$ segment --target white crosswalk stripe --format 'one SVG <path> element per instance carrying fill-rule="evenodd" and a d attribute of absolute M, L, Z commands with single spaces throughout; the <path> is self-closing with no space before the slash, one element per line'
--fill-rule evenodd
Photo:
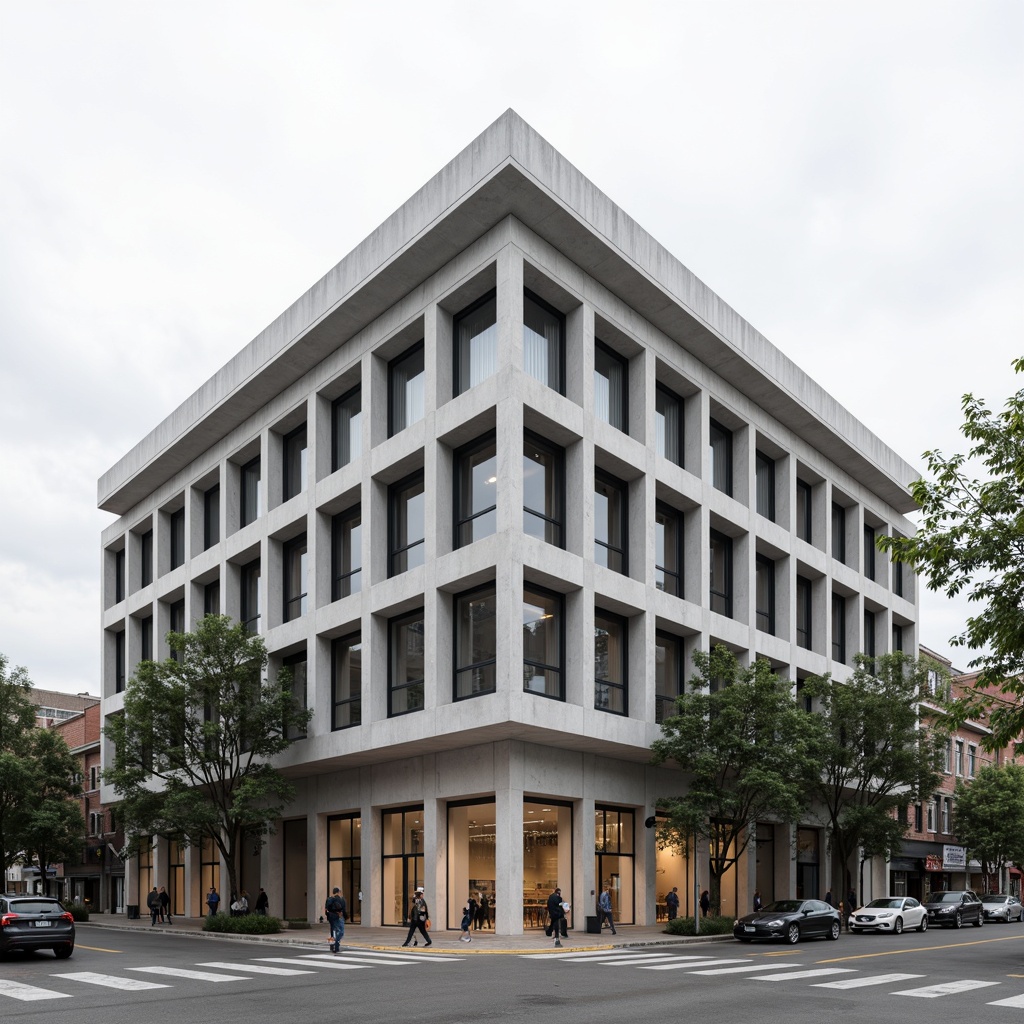
<path fill-rule="evenodd" d="M 258 964 L 222 962 L 206 962 L 196 965 L 200 967 L 210 967 L 228 970 L 235 970 L 250 973 L 264 974 L 280 976 L 296 976 L 316 973 L 310 969 L 294 969 L 265 966 Z"/>
<path fill-rule="evenodd" d="M 1019 1008 L 1024 1008 L 1024 995 L 1019 995 L 1004 999 L 987 1003 L 987 1005 L 994 1006 L 1001 1006 Z"/>
<path fill-rule="evenodd" d="M 62 993 L 7 980 L 0 979 L 0 995 L 23 1001 L 37 1001 L 71 997 L 66 993 Z"/>
<path fill-rule="evenodd" d="M 853 969 L 835 968 L 822 968 L 797 971 L 786 974 L 776 974 L 755 976 L 747 980 L 775 982 L 812 978 L 844 973 L 851 973 Z"/>
<path fill-rule="evenodd" d="M 252 980 L 247 977 L 240 975 L 217 974 L 212 972 L 206 972 L 181 968 L 160 966 L 145 966 L 143 967 L 128 967 L 131 971 L 154 974 L 162 976 L 204 981 L 210 981 L 216 983 L 223 982 Z"/>
<path fill-rule="evenodd" d="M 73 973 L 54 974 L 53 977 L 65 979 L 98 986 L 127 991 L 138 991 L 171 987 L 164 984 L 92 972 L 71 972 Z"/>
<path fill-rule="evenodd" d="M 796 967 L 803 967 L 799 964 L 779 963 L 777 964 L 749 964 L 742 966 L 725 967 L 710 969 L 701 969 L 691 970 L 690 974 L 705 976 L 729 975 L 770 970 L 784 970 Z"/>
<path fill-rule="evenodd" d="M 621 953 L 613 955 L 609 955 L 587 961 L 569 961 L 575 963 L 598 963 L 604 965 L 627 964 L 648 964 L 657 961 L 674 960 L 674 956 L 670 954 L 648 954 Z"/>
<path fill-rule="evenodd" d="M 372 968 L 375 964 L 366 962 L 350 962 L 334 959 L 330 962 L 323 962 L 282 957 L 269 957 L 265 958 L 259 958 L 261 962 L 291 964 L 312 969 L 322 968 L 326 970 L 355 970 Z"/>
<path fill-rule="evenodd" d="M 697 967 L 707 968 L 727 965 L 750 964 L 749 958 L 734 959 L 730 958 L 722 959 L 710 959 L 691 957 L 675 957 L 678 962 L 650 965 L 640 964 L 637 969 L 652 970 L 686 970 L 694 972 Z"/>
<path fill-rule="evenodd" d="M 851 978 L 823 983 L 817 983 L 811 987 L 818 987 L 842 990 L 884 985 L 919 978 L 925 976 L 920 974 L 892 973 L 865 977 Z"/>
<path fill-rule="evenodd" d="M 370 959 L 383 959 L 401 962 L 447 962 L 464 960 L 464 956 L 426 953 L 421 954 L 393 952 L 386 952 L 353 948 L 342 949 L 341 957 L 356 957 Z M 336 959 L 336 955 L 328 953 L 301 954 L 303 960 L 317 960 L 332 961 Z"/>
<path fill-rule="evenodd" d="M 1000 982 L 992 982 L 972 980 L 962 980 L 942 983 L 935 985 L 891 993 L 895 995 L 908 996 L 922 998 L 936 998 L 1000 984 Z"/>

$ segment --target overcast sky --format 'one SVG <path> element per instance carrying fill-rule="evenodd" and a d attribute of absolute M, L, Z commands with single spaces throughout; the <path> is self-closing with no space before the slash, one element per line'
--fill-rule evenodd
<path fill-rule="evenodd" d="M 99 693 L 99 538 L 112 517 L 96 509 L 96 479 L 509 106 L 744 317 L 910 463 L 923 468 L 924 450 L 962 451 L 960 397 L 971 390 L 999 407 L 1022 382 L 1012 374 L 1024 309 L 1024 2 L 784 2 L 400 2 L 125 2 L 0 0 L 0 649 L 41 687 Z M 921 641 L 965 667 L 968 657 L 947 647 L 967 611 L 926 593 L 922 602 Z"/>

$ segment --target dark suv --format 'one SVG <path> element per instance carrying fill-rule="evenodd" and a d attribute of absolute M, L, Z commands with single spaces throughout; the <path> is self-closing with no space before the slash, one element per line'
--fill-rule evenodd
<path fill-rule="evenodd" d="M 57 899 L 43 896 L 23 894 L 3 894 L 0 898 L 0 956 L 16 949 L 29 950 L 52 949 L 57 958 L 64 959 L 72 956 L 75 940 L 75 927 L 73 917 Z"/>
<path fill-rule="evenodd" d="M 936 926 L 960 928 L 966 922 L 980 928 L 984 923 L 983 905 L 977 894 L 971 890 L 934 891 L 923 903 L 927 910 L 929 925 Z"/>

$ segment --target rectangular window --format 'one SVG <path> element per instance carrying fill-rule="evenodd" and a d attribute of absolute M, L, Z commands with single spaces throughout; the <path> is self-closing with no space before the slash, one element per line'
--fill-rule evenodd
<path fill-rule="evenodd" d="M 893 591 L 896 596 L 902 597 L 904 593 L 904 583 L 903 564 L 900 562 L 893 562 Z"/>
<path fill-rule="evenodd" d="M 936 819 L 935 810 L 936 800 L 929 800 L 926 806 L 927 820 L 927 831 L 931 833 L 936 831 Z"/>
<path fill-rule="evenodd" d="M 941 830 L 943 834 L 950 834 L 951 830 L 951 811 L 952 803 L 951 798 L 946 797 L 942 801 L 942 828 Z"/>
<path fill-rule="evenodd" d="M 185 633 L 186 629 L 185 612 L 185 603 L 183 599 L 172 603 L 169 608 L 169 627 L 171 632 L 181 634 Z M 172 650 L 171 656 L 175 661 L 180 662 L 183 654 L 179 651 Z"/>
<path fill-rule="evenodd" d="M 524 587 L 522 616 L 523 622 L 524 691 L 549 697 L 564 701 L 564 691 L 562 657 L 563 602 L 560 595 L 530 587 Z"/>
<path fill-rule="evenodd" d="M 597 418 L 628 434 L 628 362 L 598 340 L 595 345 L 594 390 L 594 411 Z"/>
<path fill-rule="evenodd" d="M 361 725 L 361 665 L 362 647 L 360 634 L 355 634 L 332 641 L 332 730 L 338 730 Z"/>
<path fill-rule="evenodd" d="M 798 538 L 810 543 L 812 540 L 812 488 L 810 484 L 798 479 L 796 486 L 796 530 Z"/>
<path fill-rule="evenodd" d="M 845 564 L 846 560 L 846 508 L 833 502 L 831 515 L 832 523 L 832 557 Z"/>
<path fill-rule="evenodd" d="M 683 466 L 683 398 L 661 385 L 657 385 L 655 395 L 655 441 L 657 454 L 680 466 Z"/>
<path fill-rule="evenodd" d="M 425 502 L 424 479 L 422 470 L 392 486 L 389 493 L 390 524 L 390 541 L 389 576 L 395 576 L 422 565 L 424 561 L 425 545 Z"/>
<path fill-rule="evenodd" d="M 952 740 L 947 740 L 943 750 L 943 770 L 945 774 L 951 774 L 952 770 Z"/>
<path fill-rule="evenodd" d="M 346 466 L 354 459 L 360 456 L 362 447 L 361 432 L 361 388 L 357 386 L 332 403 L 332 472 Z"/>
<path fill-rule="evenodd" d="M 477 385 L 496 371 L 497 357 L 496 293 L 493 291 L 455 316 L 453 322 L 453 347 L 455 358 L 454 376 L 455 384 L 454 393 L 458 395 Z"/>
<path fill-rule="evenodd" d="M 965 745 L 962 740 L 955 741 L 955 756 L 954 769 L 957 776 L 964 776 L 964 751 Z"/>
<path fill-rule="evenodd" d="M 422 610 L 389 621 L 389 673 L 388 716 L 393 717 L 420 710 L 424 707 L 425 652 L 424 635 L 424 618 Z"/>
<path fill-rule="evenodd" d="M 876 550 L 875 546 L 876 540 L 875 528 L 865 525 L 864 528 L 864 574 L 867 579 L 874 581 L 876 568 Z"/>
<path fill-rule="evenodd" d="M 455 601 L 455 638 L 454 701 L 494 692 L 496 688 L 496 586 L 492 585 L 458 596 Z"/>
<path fill-rule="evenodd" d="M 284 502 L 303 492 L 307 488 L 308 460 L 307 428 L 305 424 L 283 437 L 283 479 L 282 496 Z"/>
<path fill-rule="evenodd" d="M 496 496 L 497 474 L 496 440 L 491 436 L 482 440 L 475 441 L 456 452 L 455 547 L 462 547 L 494 534 L 496 530 Z"/>
<path fill-rule="evenodd" d="M 756 558 L 755 575 L 756 622 L 758 630 L 774 635 L 775 629 L 775 565 L 772 560 L 759 554 Z"/>
<path fill-rule="evenodd" d="M 846 602 L 844 597 L 837 594 L 832 594 L 832 659 L 837 662 L 846 664 Z"/>
<path fill-rule="evenodd" d="M 524 438 L 523 461 L 523 488 L 524 504 L 523 533 L 559 547 L 564 547 L 564 479 L 563 456 L 561 449 L 546 444 L 527 432 Z"/>
<path fill-rule="evenodd" d="M 140 584 L 143 588 L 153 583 L 153 533 L 151 529 L 140 535 L 140 561 L 141 565 Z"/>
<path fill-rule="evenodd" d="M 923 831 L 923 809 L 921 804 L 914 804 L 914 829 L 919 833 Z"/>
<path fill-rule="evenodd" d="M 530 292 L 524 291 L 524 323 L 523 327 L 524 371 L 535 379 L 559 393 L 564 393 L 564 339 L 565 323 L 563 315 Z"/>
<path fill-rule="evenodd" d="M 357 506 L 336 515 L 332 518 L 332 602 L 361 592 L 361 508 Z"/>
<path fill-rule="evenodd" d="M 220 485 L 215 485 L 204 492 L 203 498 L 204 512 L 204 551 L 219 543 L 220 538 Z"/>
<path fill-rule="evenodd" d="M 252 523 L 259 517 L 261 510 L 261 459 L 257 457 L 241 467 L 240 516 L 240 527 L 244 527 Z"/>
<path fill-rule="evenodd" d="M 710 420 L 709 435 L 710 463 L 712 485 L 717 489 L 731 496 L 732 492 L 732 432 L 714 420 Z"/>
<path fill-rule="evenodd" d="M 627 542 L 627 484 L 605 473 L 595 473 L 595 499 L 594 518 L 595 540 L 595 562 L 623 574 L 628 573 Z"/>
<path fill-rule="evenodd" d="M 124 600 L 125 596 L 126 564 L 125 548 L 114 553 L 114 577 L 115 603 L 119 603 Z"/>
<path fill-rule="evenodd" d="M 154 653 L 153 648 L 153 618 L 150 616 L 140 620 L 140 650 L 141 660 L 148 661 L 152 661 Z"/>
<path fill-rule="evenodd" d="M 655 532 L 655 586 L 660 590 L 677 597 L 683 597 L 682 570 L 682 557 L 683 517 L 682 513 L 670 507 L 659 503 L 656 507 Z"/>
<path fill-rule="evenodd" d="M 424 417 L 425 377 L 424 347 L 421 341 L 408 350 L 389 364 L 389 436 L 393 436 Z"/>
<path fill-rule="evenodd" d="M 182 508 L 171 513 L 170 518 L 170 566 L 172 570 L 182 565 L 185 559 L 185 510 Z"/>
<path fill-rule="evenodd" d="M 772 522 L 775 522 L 775 462 L 760 451 L 756 453 L 755 477 L 756 503 L 756 510 L 758 514 Z"/>
<path fill-rule="evenodd" d="M 710 533 L 710 590 L 709 595 L 711 611 L 732 618 L 732 540 L 712 529 Z"/>
<path fill-rule="evenodd" d="M 869 659 L 874 659 L 876 655 L 876 641 L 875 630 L 876 620 L 875 613 L 866 610 L 864 613 L 864 635 L 863 652 Z"/>
<path fill-rule="evenodd" d="M 797 575 L 796 582 L 796 635 L 798 647 L 808 650 L 812 649 L 812 584 L 810 580 Z"/>
<path fill-rule="evenodd" d="M 894 623 L 892 627 L 892 652 L 903 652 L 903 626 Z"/>
<path fill-rule="evenodd" d="M 283 658 L 283 666 L 291 671 L 291 693 L 295 706 L 303 710 L 308 709 L 308 688 L 307 653 L 303 651 Z M 303 739 L 307 737 L 307 725 L 297 726 L 292 725 L 286 732 L 286 738 L 292 740 Z"/>
<path fill-rule="evenodd" d="M 968 744 L 968 761 L 967 765 L 968 773 L 968 777 L 972 778 L 975 777 L 977 761 L 977 747 L 972 744 Z"/>
<path fill-rule="evenodd" d="M 255 634 L 259 632 L 259 627 L 261 614 L 260 591 L 260 561 L 257 559 L 241 567 L 240 576 L 241 580 L 240 599 L 240 620 L 249 632 Z"/>
<path fill-rule="evenodd" d="M 308 566 L 307 535 L 304 533 L 283 544 L 284 588 L 283 621 L 287 622 L 306 614 L 307 610 L 307 572 Z"/>
<path fill-rule="evenodd" d="M 221 607 L 220 580 L 215 580 L 204 586 L 204 598 L 203 603 L 204 615 L 219 615 L 221 612 Z"/>
<path fill-rule="evenodd" d="M 595 676 L 595 709 L 621 715 L 628 714 L 627 665 L 627 620 L 599 610 L 595 612 L 594 672 Z"/>
<path fill-rule="evenodd" d="M 115 640 L 115 684 L 116 692 L 120 693 L 125 690 L 126 680 L 126 640 L 125 633 L 123 630 L 114 634 Z"/>
<path fill-rule="evenodd" d="M 682 639 L 676 636 L 659 632 L 655 635 L 655 689 L 656 693 L 655 720 L 658 724 L 677 713 L 676 698 L 682 691 L 682 667 L 684 663 Z"/>

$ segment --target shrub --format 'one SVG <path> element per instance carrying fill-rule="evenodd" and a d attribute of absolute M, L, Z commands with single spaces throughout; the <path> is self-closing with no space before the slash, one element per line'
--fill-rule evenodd
<path fill-rule="evenodd" d="M 242 934 L 269 934 L 281 931 L 281 923 L 278 917 L 251 914 L 235 917 L 225 913 L 204 917 L 203 930 L 212 932 Z"/>
<path fill-rule="evenodd" d="M 88 921 L 90 916 L 90 908 L 82 903 L 70 903 L 65 905 L 65 910 L 71 913 L 75 921 Z"/>
<path fill-rule="evenodd" d="M 698 935 L 732 935 L 734 926 L 735 918 L 731 916 L 710 916 L 700 919 Z M 694 926 L 694 920 L 692 916 L 677 917 L 667 923 L 665 930 L 669 935 L 691 936 L 695 935 Z"/>

